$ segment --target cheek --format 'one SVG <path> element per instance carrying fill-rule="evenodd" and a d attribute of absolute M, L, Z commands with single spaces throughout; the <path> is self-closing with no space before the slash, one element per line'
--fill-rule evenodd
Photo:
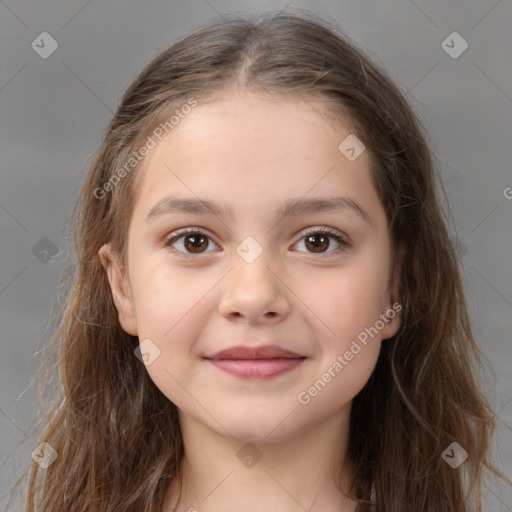
<path fill-rule="evenodd" d="M 361 260 L 357 265 L 344 268 L 334 277 L 330 275 L 315 282 L 315 292 L 309 294 L 308 306 L 315 313 L 310 318 L 310 324 L 314 326 L 318 349 L 318 360 L 308 373 L 307 379 L 296 400 L 306 408 L 303 413 L 317 417 L 326 417 L 350 403 L 366 384 L 374 369 L 380 353 L 381 343 L 380 315 L 385 312 L 382 308 L 386 297 L 387 287 L 387 275 L 381 265 L 377 264 L 370 265 Z"/>
<path fill-rule="evenodd" d="M 194 353 L 194 341 L 198 339 L 207 322 L 208 314 L 205 308 L 208 302 L 205 297 L 218 278 L 206 275 L 192 279 L 186 270 L 172 269 L 167 261 L 154 261 L 138 268 L 139 272 L 133 275 L 133 285 L 140 342 L 150 339 L 149 347 L 157 355 L 146 369 L 154 383 L 174 403 L 182 405 L 190 401 L 190 395 L 185 391 L 193 385 L 193 369 L 200 356 Z"/>
<path fill-rule="evenodd" d="M 363 388 L 370 378 L 378 358 L 380 349 L 380 341 L 377 340 L 364 348 L 360 343 L 360 352 L 354 355 L 349 362 L 344 355 L 340 354 L 340 358 L 335 357 L 327 366 L 323 367 L 322 372 L 313 380 L 303 387 L 297 395 L 296 400 L 303 407 L 299 410 L 299 414 L 319 419 L 328 417 L 340 410 L 350 406 L 352 400 Z"/>
<path fill-rule="evenodd" d="M 316 317 L 315 325 L 319 325 L 319 339 L 334 341 L 338 340 L 336 348 L 342 348 L 366 329 L 374 326 L 380 314 L 384 313 L 387 293 L 387 271 L 381 264 L 369 264 L 362 260 L 337 271 L 323 275 L 319 273 L 313 287 L 311 282 L 305 282 L 305 286 L 301 291 L 299 296 L 307 297 L 307 305 Z"/>
<path fill-rule="evenodd" d="M 379 316 L 386 311 L 384 307 L 387 291 L 387 275 L 385 265 L 374 260 L 369 261 L 362 258 L 352 265 L 339 270 L 336 275 L 330 274 L 315 280 L 315 292 L 306 294 L 306 287 L 300 292 L 302 297 L 308 297 L 306 303 L 313 313 L 310 317 L 310 323 L 314 328 L 318 346 L 319 360 L 310 383 L 312 396 L 323 396 L 317 401 L 315 408 L 322 405 L 332 411 L 351 400 L 364 386 L 370 377 L 379 356 L 381 344 L 382 321 Z"/>
<path fill-rule="evenodd" d="M 141 335 L 161 340 L 168 338 L 179 324 L 195 306 L 207 292 L 211 285 L 212 278 L 206 275 L 202 278 L 196 277 L 192 278 L 186 269 L 174 268 L 164 256 L 157 258 L 147 258 L 137 269 L 133 276 L 133 286 L 138 324 Z"/>

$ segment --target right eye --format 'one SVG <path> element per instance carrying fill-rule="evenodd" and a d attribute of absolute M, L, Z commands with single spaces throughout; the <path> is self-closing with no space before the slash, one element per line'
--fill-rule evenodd
<path fill-rule="evenodd" d="M 165 247 L 172 247 L 178 242 L 177 246 L 181 244 L 183 250 L 178 250 L 172 249 L 172 252 L 176 252 L 187 257 L 194 254 L 202 254 L 209 251 L 203 250 L 209 247 L 211 239 L 206 233 L 197 228 L 184 228 L 173 233 L 164 242 Z"/>

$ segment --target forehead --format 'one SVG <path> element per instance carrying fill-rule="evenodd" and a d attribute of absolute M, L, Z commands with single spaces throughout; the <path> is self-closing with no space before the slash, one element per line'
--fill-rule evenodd
<path fill-rule="evenodd" d="M 257 210 L 258 201 L 278 202 L 285 197 L 305 196 L 311 192 L 325 194 L 337 187 L 345 194 L 366 195 L 369 201 L 377 198 L 371 180 L 369 155 L 366 150 L 351 162 L 340 149 L 343 142 L 354 135 L 350 119 L 335 122 L 326 107 L 333 104 L 315 98 L 293 97 L 266 97 L 240 92 L 220 94 L 204 103 L 199 100 L 193 109 L 181 117 L 179 123 L 159 141 L 143 163 L 137 186 L 136 210 L 144 209 L 146 214 L 153 204 L 171 192 L 199 198 L 205 195 L 221 198 L 223 202 Z"/>

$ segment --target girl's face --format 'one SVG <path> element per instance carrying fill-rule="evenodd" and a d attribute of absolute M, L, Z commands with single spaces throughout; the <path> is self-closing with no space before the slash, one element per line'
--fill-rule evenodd
<path fill-rule="evenodd" d="M 322 115 L 326 105 L 292 99 L 265 99 L 245 93 L 231 91 L 210 104 L 198 104 L 160 141 L 146 158 L 129 227 L 126 269 L 105 245 L 100 252 L 109 279 L 123 330 L 139 338 L 147 370 L 157 387 L 180 409 L 180 418 L 241 441 L 280 441 L 306 431 L 336 415 L 348 419 L 351 401 L 367 382 L 377 361 L 382 340 L 395 335 L 400 325 L 395 280 L 390 278 L 391 248 L 386 217 L 371 180 L 368 153 L 344 140 L 352 133 L 348 126 L 330 125 Z M 291 353 L 248 351 L 213 357 L 221 351 L 240 346 L 251 349 L 271 345 Z"/>

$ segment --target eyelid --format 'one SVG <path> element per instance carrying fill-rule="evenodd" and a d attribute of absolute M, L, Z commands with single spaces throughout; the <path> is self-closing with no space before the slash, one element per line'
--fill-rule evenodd
<path fill-rule="evenodd" d="M 314 226 L 301 231 L 299 232 L 302 234 L 301 239 L 306 236 L 312 233 L 324 232 L 332 236 L 337 236 L 341 238 L 348 243 L 349 241 L 349 237 L 339 230 L 328 226 L 323 226 Z"/>

